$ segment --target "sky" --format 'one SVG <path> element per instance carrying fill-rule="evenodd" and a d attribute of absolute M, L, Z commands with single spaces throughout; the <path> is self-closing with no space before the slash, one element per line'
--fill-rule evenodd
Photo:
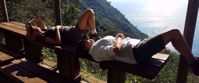
<path fill-rule="evenodd" d="M 120 12 L 124 14 L 127 19 L 141 31 L 150 36 L 152 36 L 157 35 L 157 34 L 162 32 L 167 31 L 173 28 L 175 28 L 179 29 L 183 34 L 185 21 L 186 16 L 186 12 L 187 8 L 188 0 L 106 0 L 111 2 L 111 5 L 118 9 Z M 195 49 L 193 49 L 193 51 L 195 54 L 199 55 L 199 38 L 196 36 L 199 35 L 199 23 L 197 22 L 196 28 L 194 41 L 194 45 L 193 45 Z M 170 47 L 172 47 L 171 44 Z M 174 49 L 173 47 L 172 49 Z"/>
<path fill-rule="evenodd" d="M 129 21 L 136 26 L 138 26 L 138 30 L 139 29 L 147 34 L 148 35 L 153 35 L 158 33 L 161 31 L 167 30 L 173 28 L 180 28 L 180 29 L 182 33 L 184 25 L 186 14 L 186 12 L 188 0 L 107 0 L 111 2 L 111 6 L 112 5 L 117 8 L 120 12 L 122 12 Z M 155 31 L 153 31 L 147 30 L 149 26 L 151 30 L 152 29 L 159 29 Z M 145 32 L 146 31 L 151 31 L 149 32 Z"/>

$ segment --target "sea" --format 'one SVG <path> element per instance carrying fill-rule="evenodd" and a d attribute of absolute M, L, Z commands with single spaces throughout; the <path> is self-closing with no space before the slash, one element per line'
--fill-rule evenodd
<path fill-rule="evenodd" d="M 188 0 L 107 0 L 111 5 L 119 10 L 128 20 L 142 32 L 150 36 L 154 36 L 162 32 L 167 31 L 171 29 L 179 29 L 183 34 L 186 15 L 187 10 Z M 199 23 L 198 21 L 197 23 L 195 33 L 195 35 L 193 45 L 192 52 L 195 56 L 199 56 L 199 36 L 198 38 L 199 32 Z M 165 46 L 173 51 L 178 53 L 173 47 L 171 44 L 167 44 L 169 45 Z M 199 22 L 199 17 L 198 16 L 198 20 Z"/>

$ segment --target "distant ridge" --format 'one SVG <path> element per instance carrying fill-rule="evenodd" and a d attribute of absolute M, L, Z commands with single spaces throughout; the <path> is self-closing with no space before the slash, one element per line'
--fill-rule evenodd
<path fill-rule="evenodd" d="M 88 8 L 92 8 L 95 12 L 96 18 L 96 23 L 98 31 L 102 34 L 99 35 L 113 35 L 117 33 L 118 32 L 123 32 L 128 36 L 135 38 L 139 38 L 143 39 L 143 38 L 147 37 L 147 35 L 138 30 L 135 26 L 128 21 L 122 13 L 112 6 L 111 5 L 110 3 L 105 0 L 81 0 L 80 2 L 80 6 L 81 10 L 84 10 Z"/>

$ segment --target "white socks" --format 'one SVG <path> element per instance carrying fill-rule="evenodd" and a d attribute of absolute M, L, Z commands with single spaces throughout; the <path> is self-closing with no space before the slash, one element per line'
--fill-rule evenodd
<path fill-rule="evenodd" d="M 91 29 L 90 33 L 93 34 L 97 33 L 96 29 L 92 30 Z"/>

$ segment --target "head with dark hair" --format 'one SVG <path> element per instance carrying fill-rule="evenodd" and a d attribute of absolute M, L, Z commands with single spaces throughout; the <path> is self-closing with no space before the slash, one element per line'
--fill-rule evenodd
<path fill-rule="evenodd" d="M 92 46 L 95 41 L 93 39 L 89 39 L 86 35 L 84 35 L 82 40 L 81 40 L 79 44 L 79 48 L 83 49 L 84 50 L 89 50 L 91 46 Z"/>

